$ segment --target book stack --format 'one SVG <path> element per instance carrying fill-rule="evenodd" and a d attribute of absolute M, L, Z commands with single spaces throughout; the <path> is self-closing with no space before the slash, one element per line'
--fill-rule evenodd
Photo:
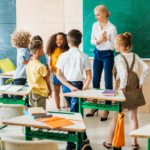
<path fill-rule="evenodd" d="M 48 112 L 47 112 L 41 107 L 31 107 L 33 108 L 28 108 L 28 110 L 23 111 L 23 113 L 33 119 L 43 118 L 52 117 L 52 114 Z"/>
<path fill-rule="evenodd" d="M 37 121 L 43 123 L 50 128 L 54 129 L 59 128 L 63 126 L 75 125 L 74 124 L 74 123 L 65 118 L 56 117 L 52 117 L 52 114 L 48 112 L 47 112 L 41 107 L 30 107 L 32 108 L 28 108 L 28 110 L 22 112 L 26 115 L 33 119 L 37 119 L 34 121 Z"/>

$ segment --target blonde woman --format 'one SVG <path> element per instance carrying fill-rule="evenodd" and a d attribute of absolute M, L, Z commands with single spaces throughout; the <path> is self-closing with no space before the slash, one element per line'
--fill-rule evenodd
<path fill-rule="evenodd" d="M 93 70 L 93 88 L 95 88 L 99 89 L 100 87 L 101 75 L 104 68 L 105 87 L 107 89 L 113 89 L 113 77 L 112 73 L 114 62 L 114 53 L 113 55 L 114 45 L 115 39 L 117 35 L 117 32 L 116 27 L 107 19 L 110 17 L 110 13 L 107 8 L 103 5 L 99 5 L 94 9 L 95 17 L 98 20 L 93 25 L 91 37 L 91 44 L 94 45 L 95 45 L 94 55 Z M 107 120 L 107 117 L 109 112 L 108 111 L 104 111 L 102 116 L 101 121 L 103 121 Z M 85 115 L 88 117 L 90 117 L 94 115 L 94 113 L 99 110 L 96 110 L 92 109 L 89 114 Z M 106 104 L 111 104 L 111 102 L 109 101 L 105 101 Z M 97 101 L 95 100 L 94 100 L 95 102 Z"/>
<path fill-rule="evenodd" d="M 13 83 L 16 85 L 25 85 L 27 79 L 26 70 L 26 66 L 28 63 L 30 59 L 31 54 L 30 53 L 29 48 L 28 50 L 28 46 L 30 42 L 31 34 L 29 32 L 23 31 L 14 31 L 11 35 L 11 40 L 12 46 L 17 48 L 17 67 L 15 73 L 13 77 Z M 15 96 L 14 94 L 13 98 L 17 99 L 21 99 L 24 97 L 20 96 Z"/>

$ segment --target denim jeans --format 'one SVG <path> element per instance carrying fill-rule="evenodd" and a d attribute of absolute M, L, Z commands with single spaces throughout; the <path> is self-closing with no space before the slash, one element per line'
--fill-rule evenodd
<path fill-rule="evenodd" d="M 93 88 L 94 88 L 100 89 L 101 75 L 104 68 L 104 75 L 105 85 L 105 89 L 113 89 L 113 76 L 112 72 L 114 64 L 114 55 L 112 50 L 97 50 L 95 47 L 94 54 L 93 71 L 93 81 L 92 79 L 93 84 Z M 105 101 L 105 104 L 111 104 L 111 102 L 109 101 Z"/>
<path fill-rule="evenodd" d="M 26 81 L 26 79 L 22 78 L 18 78 L 20 79 L 14 79 L 13 81 L 14 85 L 25 85 Z M 22 96 L 16 95 L 12 95 L 12 98 L 15 99 L 22 99 L 24 97 Z"/>
<path fill-rule="evenodd" d="M 66 100 L 70 107 L 71 112 L 79 112 L 79 98 L 73 97 L 65 97 Z M 74 82 L 70 82 L 70 84 L 71 84 L 81 90 L 82 90 L 83 84 L 84 83 L 80 81 L 76 81 Z M 71 90 L 67 87 L 64 85 L 62 85 L 62 92 L 65 93 L 71 92 Z M 85 131 L 84 134 L 84 139 L 87 139 L 87 136 Z M 69 132 L 69 134 L 75 134 L 75 132 Z M 68 142 L 68 144 L 72 144 L 72 142 Z M 81 138 L 81 135 L 78 137 Z"/>

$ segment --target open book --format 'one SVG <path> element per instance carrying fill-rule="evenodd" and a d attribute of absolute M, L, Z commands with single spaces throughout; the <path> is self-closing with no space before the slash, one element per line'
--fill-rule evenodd
<path fill-rule="evenodd" d="M 18 92 L 21 88 L 22 90 L 23 86 L 13 85 L 2 85 L 4 86 L 0 86 L 0 91 L 11 92 Z"/>

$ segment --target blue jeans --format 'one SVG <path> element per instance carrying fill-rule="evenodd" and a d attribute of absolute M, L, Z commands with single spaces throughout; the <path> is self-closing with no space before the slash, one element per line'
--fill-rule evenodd
<path fill-rule="evenodd" d="M 20 79 L 14 79 L 13 81 L 14 85 L 25 85 L 26 81 L 26 79 L 22 78 L 18 78 Z M 16 95 L 12 95 L 12 98 L 15 99 L 22 99 L 24 97 L 22 96 Z"/>
<path fill-rule="evenodd" d="M 113 89 L 113 76 L 112 72 L 114 64 L 114 55 L 112 50 L 97 50 L 95 47 L 94 54 L 93 71 L 93 81 L 92 79 L 93 84 L 93 88 L 94 88 L 100 89 L 101 75 L 104 68 L 104 75 L 105 85 L 105 89 Z M 105 104 L 111 104 L 111 102 L 109 101 L 105 101 Z"/>
<path fill-rule="evenodd" d="M 69 104 L 71 112 L 79 112 L 79 98 L 73 97 L 65 97 L 68 104 Z M 82 90 L 83 84 L 84 83 L 80 81 L 76 81 L 74 82 L 70 82 L 70 84 L 71 84 L 81 90 Z M 71 90 L 67 87 L 64 85 L 62 85 L 62 92 L 65 93 L 71 92 Z M 84 139 L 87 139 L 87 136 L 85 131 L 84 134 Z M 69 134 L 75 134 L 75 132 L 69 132 Z M 72 142 L 67 142 L 68 144 L 72 144 Z M 81 136 L 80 137 L 81 139 Z"/>
<path fill-rule="evenodd" d="M 62 83 L 58 80 L 55 74 L 53 72 L 53 84 L 60 85 L 60 87 Z"/>

